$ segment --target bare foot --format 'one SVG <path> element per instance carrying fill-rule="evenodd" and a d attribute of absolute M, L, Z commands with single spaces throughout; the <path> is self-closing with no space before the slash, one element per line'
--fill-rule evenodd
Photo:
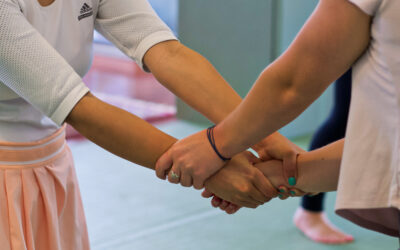
<path fill-rule="evenodd" d="M 330 244 L 344 244 L 352 242 L 355 239 L 350 235 L 346 234 L 342 232 L 330 223 L 326 216 L 324 212 L 311 212 L 299 207 L 294 216 L 294 224 L 309 238 L 314 241 L 319 243 Z"/>

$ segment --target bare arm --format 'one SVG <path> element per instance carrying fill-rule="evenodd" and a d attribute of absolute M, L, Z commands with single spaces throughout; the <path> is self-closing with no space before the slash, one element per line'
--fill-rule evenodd
<path fill-rule="evenodd" d="M 144 62 L 159 82 L 193 108 L 198 111 L 214 123 L 218 123 L 227 117 L 240 103 L 242 99 L 217 71 L 209 61 L 201 55 L 177 41 L 167 41 L 155 45 L 144 55 Z M 294 156 L 301 150 L 276 131 L 270 137 L 262 139 L 258 144 L 254 144 L 254 148 L 264 160 L 274 158 L 283 160 L 289 165 L 294 163 Z"/>
<path fill-rule="evenodd" d="M 215 142 L 220 154 L 228 158 L 248 148 L 294 119 L 310 105 L 327 87 L 350 67 L 365 50 L 368 46 L 370 37 L 370 26 L 371 18 L 355 6 L 346 0 L 321 0 L 317 8 L 287 51 L 273 63 L 265 69 L 246 98 L 227 118 L 217 125 L 214 131 Z M 158 162 L 156 169 L 158 176 L 162 177 L 173 161 L 173 170 L 183 172 L 192 177 L 195 188 L 201 188 L 205 180 L 221 168 L 223 164 L 208 143 L 205 131 L 201 131 L 176 143 Z"/>
<path fill-rule="evenodd" d="M 263 72 L 246 98 L 234 112 L 216 128 L 216 141 L 221 151 L 228 156 L 232 155 L 243 150 L 291 121 L 307 108 L 327 87 L 350 67 L 366 49 L 369 43 L 371 18 L 355 6 L 346 0 L 322 0 L 312 15 L 287 51 Z"/>
<path fill-rule="evenodd" d="M 240 103 L 241 99 L 237 93 L 232 89 L 205 58 L 176 41 L 167 41 L 155 45 L 145 54 L 144 62 L 161 83 L 211 120 L 218 123 L 224 118 Z M 156 161 L 176 140 L 160 131 L 141 119 L 124 111 L 100 101 L 92 95 L 87 95 L 79 102 L 68 117 L 67 122 L 72 125 L 86 137 L 102 147 L 115 154 L 128 160 L 153 169 Z M 274 190 L 269 190 L 267 180 L 263 183 L 258 182 L 257 186 L 262 192 L 270 197 Z M 274 143 L 289 145 L 285 153 L 291 152 L 295 154 L 289 144 L 278 133 Z M 191 181 L 181 183 L 185 186 L 192 186 Z"/>
<path fill-rule="evenodd" d="M 103 102 L 89 93 L 81 99 L 68 116 L 66 122 L 70 124 L 84 136 L 93 142 L 111 152 L 121 157 L 130 161 L 149 168 L 154 169 L 157 160 L 176 140 L 176 139 L 164 133 L 145 121 L 125 111 Z"/>
<path fill-rule="evenodd" d="M 103 102 L 89 93 L 80 100 L 67 118 L 67 122 L 70 124 L 87 138 L 110 152 L 130 161 L 149 168 L 154 169 L 156 161 L 176 140 L 176 139 L 166 134 L 139 118 L 125 111 Z M 226 170 L 225 172 L 217 174 L 215 178 L 228 178 L 236 180 L 240 185 L 241 189 L 236 189 L 230 192 L 226 192 L 224 187 L 218 186 L 214 180 L 214 185 L 210 184 L 219 195 L 227 200 L 233 200 L 242 206 L 255 207 L 267 201 L 276 194 L 269 181 L 256 169 L 251 166 L 246 160 L 245 154 L 240 154 L 231 160 L 229 164 L 232 171 Z M 268 194 L 267 197 L 252 183 L 256 183 L 264 189 L 261 190 Z"/>
<path fill-rule="evenodd" d="M 144 56 L 144 62 L 156 78 L 161 83 L 193 108 L 197 110 L 214 123 L 218 123 L 222 120 L 238 106 L 241 101 L 240 97 L 230 86 L 211 64 L 211 63 L 198 53 L 188 48 L 177 41 L 166 41 L 158 44 L 152 47 Z"/>
<path fill-rule="evenodd" d="M 157 79 L 161 83 L 184 101 L 215 123 L 222 121 L 226 117 L 240 104 L 241 100 L 240 96 L 231 88 L 225 80 L 205 58 L 196 52 L 188 48 L 176 41 L 166 41 L 158 44 L 152 47 L 145 55 L 144 62 Z M 264 160 L 274 158 L 284 160 L 285 164 L 289 166 L 294 166 L 295 162 L 295 155 L 301 150 L 277 132 L 263 139 L 259 142 L 255 143 L 254 148 Z M 160 178 L 165 178 L 167 171 L 171 166 L 168 162 L 162 171 L 157 173 Z M 186 186 L 192 185 L 192 181 L 184 179 L 181 183 Z"/>
<path fill-rule="evenodd" d="M 301 153 L 298 158 L 298 181 L 295 187 L 307 193 L 336 191 L 339 177 L 340 166 L 344 143 L 344 139 L 342 139 L 319 149 L 308 152 Z M 283 164 L 279 161 L 270 161 L 268 162 L 262 162 L 255 165 L 271 182 L 276 187 L 287 185 L 283 177 L 281 166 Z"/>
<path fill-rule="evenodd" d="M 218 122 L 224 118 L 240 103 L 241 99 L 205 58 L 176 41 L 167 41 L 155 45 L 145 54 L 144 63 L 150 69 L 157 79 L 173 92 L 214 122 Z M 98 145 L 123 158 L 141 165 L 154 169 L 156 160 L 177 140 L 162 132 L 143 120 L 125 111 L 104 103 L 91 94 L 84 97 L 73 109 L 66 121 L 89 139 Z"/>

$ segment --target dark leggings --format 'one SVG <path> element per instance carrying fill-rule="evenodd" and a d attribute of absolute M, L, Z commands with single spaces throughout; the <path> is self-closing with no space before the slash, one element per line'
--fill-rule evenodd
<path fill-rule="evenodd" d="M 345 134 L 350 103 L 351 95 L 351 68 L 337 80 L 334 85 L 334 105 L 329 117 L 327 119 L 317 131 L 314 135 L 310 147 L 310 151 L 324 146 L 340 139 L 344 138 Z M 323 212 L 323 205 L 324 193 L 321 193 L 315 196 L 304 196 L 301 201 L 301 205 L 304 209 L 315 212 Z"/>

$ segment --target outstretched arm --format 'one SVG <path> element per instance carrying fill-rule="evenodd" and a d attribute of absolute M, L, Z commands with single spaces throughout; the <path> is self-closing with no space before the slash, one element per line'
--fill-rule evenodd
<path fill-rule="evenodd" d="M 222 153 L 229 156 L 239 152 L 290 122 L 300 114 L 315 100 L 321 95 L 328 86 L 348 69 L 364 52 L 369 45 L 370 37 L 370 26 L 371 18 L 356 6 L 346 0 L 324 0 L 319 3 L 315 11 L 300 32 L 292 44 L 284 54 L 268 67 L 263 72 L 246 98 L 241 104 L 229 117 L 216 127 L 216 141 Z"/>
<path fill-rule="evenodd" d="M 67 121 L 71 125 L 86 137 L 98 145 L 115 154 L 130 161 L 149 168 L 154 169 L 156 161 L 176 140 L 176 139 L 166 134 L 139 118 L 125 111 L 103 102 L 89 93 L 81 99 L 68 116 Z M 227 200 L 236 202 L 242 206 L 251 207 L 255 207 L 264 203 L 276 195 L 276 191 L 259 170 L 255 168 L 246 161 L 246 154 L 239 154 L 229 163 L 230 167 L 224 172 L 216 176 L 216 178 L 213 183 L 215 185 L 210 184 L 211 189 L 220 196 Z M 228 178 L 236 181 L 239 188 L 232 190 L 226 191 L 223 186 L 217 185 L 223 178 Z"/>
<path fill-rule="evenodd" d="M 193 108 L 201 113 L 215 124 L 221 121 L 239 105 L 241 98 L 217 71 L 210 62 L 198 53 L 190 49 L 177 41 L 168 41 L 157 44 L 148 50 L 144 57 L 144 63 L 159 82 Z"/>
<path fill-rule="evenodd" d="M 143 166 L 153 169 L 155 168 L 155 164 L 160 155 L 168 149 L 172 144 L 176 142 L 176 139 L 159 130 L 140 118 L 128 112 L 108 104 L 98 99 L 90 93 L 89 93 L 80 100 L 67 117 L 66 122 L 71 125 L 84 136 L 93 142 L 107 150 L 125 159 Z"/>
<path fill-rule="evenodd" d="M 291 121 L 307 108 L 328 86 L 349 68 L 366 49 L 369 43 L 371 18 L 347 0 L 322 0 L 312 15 L 287 51 L 273 63 L 265 69 L 244 101 L 223 121 L 215 129 L 215 142 L 220 154 L 228 158 L 246 149 Z M 188 172 L 193 176 L 195 187 L 202 187 L 203 182 L 217 169 L 222 166 L 222 162 L 215 157 L 215 153 L 209 145 L 205 130 L 179 141 L 166 153 L 157 169 L 164 169 L 172 160 L 179 172 Z M 190 146 L 190 150 L 186 149 Z"/>
<path fill-rule="evenodd" d="M 211 64 L 211 63 L 198 53 L 186 47 L 177 41 L 168 41 L 157 44 L 148 50 L 144 57 L 144 63 L 147 67 L 161 83 L 184 101 L 197 110 L 214 123 L 218 123 L 228 116 L 239 104 L 241 100 L 240 96 L 235 92 Z M 288 165 L 295 165 L 295 155 L 301 150 L 277 132 L 262 140 L 253 148 L 265 159 L 275 158 L 282 160 Z M 165 178 L 169 169 L 173 165 L 169 162 L 164 170 L 156 172 L 160 178 Z M 193 184 L 191 178 L 184 177 L 180 180 L 175 180 L 186 186 L 190 186 Z M 174 169 L 174 173 L 180 173 L 178 170 Z M 216 154 L 211 156 L 216 158 Z"/>

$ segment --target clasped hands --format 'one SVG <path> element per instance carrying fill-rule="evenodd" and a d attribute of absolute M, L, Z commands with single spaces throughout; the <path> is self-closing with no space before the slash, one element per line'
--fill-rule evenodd
<path fill-rule="evenodd" d="M 278 133 L 274 133 L 252 147 L 258 154 L 260 158 L 258 158 L 248 151 L 237 154 L 228 162 L 222 161 L 213 150 L 205 134 L 205 130 L 176 142 L 156 163 L 156 173 L 159 178 L 164 179 L 168 178 L 171 183 L 179 183 L 183 186 L 188 187 L 193 186 L 197 189 L 205 188 L 202 195 L 206 198 L 213 197 L 212 206 L 220 208 L 231 214 L 235 212 L 241 207 L 255 208 L 278 196 L 282 199 L 292 196 L 300 196 L 306 194 L 290 185 L 287 178 L 295 175 L 296 157 L 303 150 Z"/>

